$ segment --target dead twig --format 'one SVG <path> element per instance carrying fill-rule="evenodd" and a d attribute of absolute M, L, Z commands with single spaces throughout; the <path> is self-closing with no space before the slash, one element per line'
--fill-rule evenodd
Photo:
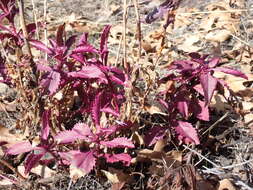
<path fill-rule="evenodd" d="M 202 155 L 196 151 L 192 149 L 185 145 L 183 145 L 183 147 L 189 150 L 200 157 L 204 159 L 214 166 L 214 167 L 219 168 L 221 167 L 219 166 L 207 158 Z"/>
<path fill-rule="evenodd" d="M 12 171 L 17 174 L 17 176 L 21 178 L 22 180 L 26 180 L 26 178 L 16 169 L 10 165 L 7 161 L 0 159 L 0 163 L 8 168 Z"/>
<path fill-rule="evenodd" d="M 127 55 L 126 40 L 126 35 L 127 19 L 127 0 L 122 0 L 124 1 L 124 5 L 122 6 L 124 6 L 123 21 L 123 64 L 124 68 L 129 75 L 130 70 L 129 66 L 127 62 Z"/>
<path fill-rule="evenodd" d="M 36 36 L 38 40 L 39 38 L 39 34 L 38 25 L 37 14 L 37 10 L 35 5 L 34 0 L 30 0 L 32 1 L 33 10 L 33 14 L 34 20 L 36 27 Z"/>
<path fill-rule="evenodd" d="M 219 119 L 207 129 L 203 132 L 203 135 L 210 131 L 218 124 L 222 121 L 228 116 L 229 112 L 227 112 Z"/>
<path fill-rule="evenodd" d="M 134 0 L 134 4 L 136 17 L 137 27 L 137 36 L 139 44 L 138 58 L 140 59 L 141 57 L 141 51 L 142 47 L 141 40 L 142 42 L 141 35 L 141 24 L 139 11 L 139 7 L 138 0 Z"/>
<path fill-rule="evenodd" d="M 234 9 L 236 10 L 231 10 L 221 11 L 223 10 L 219 11 L 204 11 L 192 12 L 186 13 L 188 12 L 182 13 L 184 12 L 180 13 L 176 13 L 179 15 L 189 15 L 204 14 L 213 14 L 228 13 L 232 13 L 245 12 L 249 12 L 253 10 L 253 9 Z"/>
<path fill-rule="evenodd" d="M 47 0 L 44 0 L 44 21 L 45 25 L 44 32 L 44 36 L 45 44 L 47 45 L 48 44 L 47 35 L 48 37 L 47 30 Z M 45 55 L 45 59 L 47 62 L 48 57 L 46 52 Z"/>
<path fill-rule="evenodd" d="M 26 26 L 26 22 L 24 16 L 24 2 L 23 0 L 19 0 L 18 2 L 20 18 L 20 22 L 24 37 L 24 41 L 28 52 L 28 54 L 30 58 L 30 64 L 34 77 L 33 77 L 35 81 L 34 81 L 37 85 L 38 81 L 38 78 L 36 65 L 33 59 L 33 55 L 32 54 L 30 45 L 28 39 L 28 34 Z"/>
<path fill-rule="evenodd" d="M 24 39 L 27 49 L 29 55 L 31 59 L 33 58 L 30 46 L 28 39 L 28 33 L 26 28 L 26 24 L 24 16 L 24 4 L 23 0 L 19 0 L 18 2 L 19 10 L 20 18 L 20 22 L 24 37 Z"/>

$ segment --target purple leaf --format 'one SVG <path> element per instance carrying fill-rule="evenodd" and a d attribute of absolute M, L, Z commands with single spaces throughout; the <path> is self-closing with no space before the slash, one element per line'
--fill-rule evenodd
<path fill-rule="evenodd" d="M 169 109 L 169 107 L 168 103 L 161 98 L 158 98 L 158 102 L 163 106 L 165 107 L 163 108 Z"/>
<path fill-rule="evenodd" d="M 113 163 L 121 161 L 127 166 L 129 166 L 132 158 L 131 157 L 131 156 L 125 153 L 120 153 L 122 154 L 105 154 L 106 161 L 109 163 Z"/>
<path fill-rule="evenodd" d="M 7 27 L 5 27 L 5 26 L 0 24 L 0 29 L 1 29 L 8 32 L 8 33 L 5 34 L 5 35 L 10 37 L 11 35 L 14 39 L 16 37 L 17 39 L 18 35 L 15 31 L 12 31 L 14 30 Z"/>
<path fill-rule="evenodd" d="M 106 79 L 105 75 L 101 70 L 99 67 L 93 65 L 91 66 L 84 66 L 82 69 L 82 70 L 76 72 L 72 72 L 68 73 L 68 77 L 69 76 L 76 78 L 80 78 L 93 79 L 97 78 L 106 83 L 108 83 L 107 79 Z"/>
<path fill-rule="evenodd" d="M 15 144 L 10 147 L 6 152 L 8 154 L 13 155 L 17 155 L 23 153 L 28 152 L 32 150 L 34 150 L 35 146 L 34 148 L 29 142 L 22 142 Z"/>
<path fill-rule="evenodd" d="M 96 96 L 92 104 L 91 111 L 91 115 L 93 120 L 97 127 L 98 125 L 99 127 L 100 122 L 101 108 L 101 102 L 103 91 L 101 92 L 99 92 Z"/>
<path fill-rule="evenodd" d="M 106 25 L 103 30 L 101 35 L 100 50 L 101 54 L 103 52 L 109 51 L 107 49 L 107 43 L 108 39 L 111 26 L 110 25 Z"/>
<path fill-rule="evenodd" d="M 74 35 L 69 38 L 68 39 L 65 43 L 65 46 L 69 49 L 74 43 L 76 39 L 77 35 Z"/>
<path fill-rule="evenodd" d="M 69 143 L 73 142 L 78 139 L 80 139 L 81 135 L 80 137 L 75 131 L 70 130 L 66 130 L 66 131 L 59 132 L 54 138 L 58 143 Z"/>
<path fill-rule="evenodd" d="M 45 71 L 49 72 L 52 71 L 52 68 L 49 66 L 42 64 L 38 63 L 37 65 L 36 63 L 37 69 L 37 70 L 41 71 Z"/>
<path fill-rule="evenodd" d="M 149 24 L 160 18 L 161 18 L 169 11 L 174 9 L 178 6 L 180 1 L 178 0 L 166 0 L 166 1 L 160 4 L 159 7 L 155 7 L 151 12 L 147 14 L 145 18 L 145 22 Z"/>
<path fill-rule="evenodd" d="M 37 49 L 46 53 L 49 55 L 53 55 L 53 52 L 51 48 L 49 48 L 43 43 L 37 40 L 31 40 L 29 41 L 31 45 Z"/>
<path fill-rule="evenodd" d="M 57 42 L 55 40 L 51 39 L 49 39 L 49 42 L 52 48 L 53 47 L 55 49 L 59 48 L 58 47 Z"/>
<path fill-rule="evenodd" d="M 35 167 L 43 156 L 44 156 L 45 152 L 44 153 L 38 154 L 31 153 L 26 157 L 25 166 L 25 174 L 28 174 L 31 170 L 31 169 Z"/>
<path fill-rule="evenodd" d="M 50 121 L 49 119 L 51 115 L 51 110 L 45 110 L 42 115 L 42 124 L 41 137 L 43 140 L 47 140 L 47 139 L 49 135 L 50 125 Z"/>
<path fill-rule="evenodd" d="M 107 137 L 112 134 L 116 132 L 117 131 L 119 127 L 117 126 L 112 125 L 114 126 L 104 127 L 100 128 L 100 130 L 101 134 L 102 134 Z"/>
<path fill-rule="evenodd" d="M 216 57 L 214 58 L 212 58 L 209 62 L 208 64 L 209 68 L 213 68 L 217 66 L 219 64 L 220 60 L 220 58 Z"/>
<path fill-rule="evenodd" d="M 191 52 L 193 53 L 189 53 L 189 55 L 191 58 L 192 59 L 201 59 L 201 55 L 197 52 Z"/>
<path fill-rule="evenodd" d="M 72 156 L 73 158 L 71 151 L 67 152 L 58 152 L 58 154 L 62 160 L 62 163 L 65 165 L 70 165 L 71 164 Z M 77 151 L 78 153 L 81 151 Z"/>
<path fill-rule="evenodd" d="M 201 74 L 200 77 L 200 82 L 204 92 L 205 102 L 206 105 L 210 103 L 211 100 L 213 95 L 216 88 L 217 83 L 217 79 L 213 77 L 210 73 L 204 73 L 206 74 Z"/>
<path fill-rule="evenodd" d="M 83 45 L 87 45 L 88 43 L 88 33 L 83 33 L 79 40 L 78 45 L 78 46 Z"/>
<path fill-rule="evenodd" d="M 161 7 L 157 8 L 156 6 L 154 9 L 145 16 L 145 22 L 148 24 L 150 24 L 159 18 L 162 18 L 168 11 L 165 9 Z"/>
<path fill-rule="evenodd" d="M 103 30 L 101 37 L 100 47 L 100 51 L 102 59 L 103 65 L 106 65 L 107 63 L 108 51 L 107 44 L 110 30 L 111 26 L 110 25 L 106 25 Z"/>
<path fill-rule="evenodd" d="M 90 129 L 86 124 L 80 123 L 76 123 L 72 130 L 69 130 L 63 131 L 59 133 L 55 136 L 55 140 L 60 143 L 68 143 L 73 142 L 78 139 L 82 140 L 83 139 L 87 141 L 92 140 L 92 139 L 94 136 L 94 135 Z"/>
<path fill-rule="evenodd" d="M 83 55 L 77 54 L 71 54 L 70 57 L 71 57 L 77 61 L 83 64 L 84 62 L 85 64 L 85 60 Z"/>
<path fill-rule="evenodd" d="M 101 111 L 107 113 L 109 113 L 117 117 L 121 116 L 120 115 L 120 113 L 112 108 L 110 107 L 104 107 L 106 108 L 101 108 L 100 112 Z"/>
<path fill-rule="evenodd" d="M 162 139 L 166 134 L 165 131 L 167 130 L 162 127 L 158 126 L 155 126 L 151 128 L 147 133 L 146 135 L 145 133 L 145 139 L 144 137 L 145 145 L 146 143 L 149 147 L 150 146 L 154 145 L 157 141 Z"/>
<path fill-rule="evenodd" d="M 55 71 L 51 71 L 48 75 L 47 78 L 42 80 L 41 83 L 41 84 L 44 88 L 44 90 L 49 91 L 49 95 L 51 95 L 55 93 L 59 87 L 60 83 L 61 77 L 60 73 L 59 73 Z"/>
<path fill-rule="evenodd" d="M 245 74 L 240 71 L 227 67 L 219 67 L 212 69 L 212 70 L 221 72 L 232 75 L 243 78 L 247 80 L 248 80 L 248 78 Z"/>
<path fill-rule="evenodd" d="M 180 71 L 178 72 L 190 72 L 195 70 L 199 65 L 198 63 L 192 61 L 186 60 L 176 60 L 178 61 L 174 61 L 169 67 L 169 69 L 175 69 Z"/>
<path fill-rule="evenodd" d="M 5 145 L 9 143 L 5 141 L 4 141 L 0 141 L 0 146 L 4 146 Z"/>
<path fill-rule="evenodd" d="M 187 118 L 189 115 L 189 111 L 187 110 L 189 110 L 188 106 L 189 102 L 190 101 L 186 98 L 190 96 L 188 95 L 187 91 L 180 91 L 176 97 L 175 99 L 177 108 L 184 118 Z"/>
<path fill-rule="evenodd" d="M 101 141 L 100 144 L 106 146 L 110 148 L 119 147 L 121 147 L 126 148 L 124 147 L 130 148 L 134 148 L 134 145 L 131 140 L 128 139 L 124 137 L 121 137 L 117 138 L 112 139 L 114 140 L 108 141 Z"/>
<path fill-rule="evenodd" d="M 196 85 L 193 87 L 197 92 L 203 96 L 204 96 L 204 91 L 201 85 L 202 84 L 197 84 L 199 85 Z"/>
<path fill-rule="evenodd" d="M 9 22 L 14 24 L 14 18 L 16 14 L 18 11 L 18 10 L 15 6 L 15 0 L 1 0 L 0 3 L 0 8 L 5 14 L 4 13 L 5 17 L 9 20 Z"/>
<path fill-rule="evenodd" d="M 124 85 L 126 85 L 125 82 L 127 80 L 127 76 L 125 75 L 123 71 L 115 67 L 111 67 L 109 68 L 108 66 L 108 70 L 107 72 L 109 76 L 109 79 L 114 82 L 120 85 L 126 86 Z"/>
<path fill-rule="evenodd" d="M 86 174 L 90 173 L 90 172 L 94 167 L 96 163 L 96 159 L 93 154 L 95 152 L 93 151 L 90 151 L 86 152 L 80 152 L 73 155 L 73 159 L 71 163 L 71 164 L 80 169 Z"/>
<path fill-rule="evenodd" d="M 200 142 L 196 131 L 190 123 L 181 121 L 177 121 L 174 125 L 175 129 L 179 136 L 177 137 L 181 140 L 184 140 L 185 143 L 194 143 L 198 145 L 199 143 L 200 145 Z"/>
<path fill-rule="evenodd" d="M 205 102 L 199 100 L 196 100 L 192 101 L 192 102 L 190 107 L 193 113 L 198 119 L 206 121 L 209 121 L 209 110 L 207 105 L 205 105 Z"/>
<path fill-rule="evenodd" d="M 94 137 L 94 135 L 91 130 L 89 126 L 83 123 L 78 123 L 73 127 L 72 131 L 74 131 L 78 134 L 84 137 L 82 138 L 85 139 L 85 137 L 89 137 L 90 138 Z"/>
<path fill-rule="evenodd" d="M 30 38 L 31 36 L 32 38 L 32 36 L 36 31 L 37 27 L 36 29 L 36 24 L 35 23 L 31 23 L 31 24 L 26 25 L 26 28 Z M 38 21 L 37 26 L 40 26 L 42 24 L 39 22 Z"/>
<path fill-rule="evenodd" d="M 72 54 L 81 53 L 98 53 L 98 50 L 94 47 L 91 45 L 85 44 L 87 45 L 83 45 L 79 46 L 72 51 Z"/>

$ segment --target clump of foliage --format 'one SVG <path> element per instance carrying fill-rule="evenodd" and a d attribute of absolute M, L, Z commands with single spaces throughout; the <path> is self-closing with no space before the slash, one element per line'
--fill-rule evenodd
<path fill-rule="evenodd" d="M 146 136 L 146 141 L 149 145 L 153 145 L 158 140 L 163 138 L 167 129 L 170 128 L 175 129 L 179 139 L 187 143 L 201 144 L 196 130 L 189 121 L 190 119 L 194 118 L 205 121 L 209 121 L 210 116 L 209 109 L 209 104 L 215 91 L 217 91 L 224 95 L 224 87 L 230 92 L 228 84 L 224 81 L 215 77 L 214 72 L 221 72 L 243 78 L 247 80 L 247 76 L 241 72 L 231 68 L 219 66 L 220 59 L 216 57 L 211 58 L 207 55 L 202 56 L 197 53 L 189 53 L 190 60 L 177 60 L 171 63 L 168 69 L 169 74 L 160 80 L 160 83 L 167 83 L 168 85 L 166 90 L 160 93 L 161 97 L 157 100 L 164 106 L 168 113 L 167 119 L 168 125 L 167 127 L 156 126 L 150 129 Z"/>
<path fill-rule="evenodd" d="M 42 41 L 33 39 L 33 34 L 36 29 L 34 24 L 27 25 L 28 39 L 25 38 L 22 30 L 18 31 L 13 19 L 17 15 L 18 11 L 13 0 L 2 1 L 1 8 L 3 12 L 0 17 L 1 21 L 8 19 L 9 26 L 0 25 L 1 31 L 0 39 L 4 46 L 6 57 L 2 56 L 1 64 L 3 67 L 1 74 L 3 81 L 15 87 L 17 83 L 15 77 L 11 78 L 7 57 L 18 48 L 21 52 L 25 45 L 25 40 L 33 47 L 48 55 L 48 60 L 43 59 L 31 60 L 35 62 L 37 74 L 37 86 L 34 87 L 34 91 L 28 90 L 29 86 L 22 85 L 22 91 L 26 91 L 25 96 L 31 97 L 28 101 L 32 101 L 34 97 L 38 101 L 33 110 L 38 113 L 39 121 L 38 126 L 32 126 L 32 122 L 28 127 L 31 129 L 35 127 L 41 128 L 39 143 L 35 146 L 28 141 L 21 142 L 12 146 L 7 150 L 6 154 L 16 155 L 28 152 L 25 161 L 25 173 L 29 173 L 32 168 L 39 164 L 48 164 L 55 162 L 60 165 L 70 165 L 80 169 L 86 174 L 90 172 L 94 167 L 97 159 L 103 158 L 110 163 L 122 161 L 124 164 L 129 165 L 131 158 L 127 153 L 122 153 L 114 154 L 113 148 L 134 148 L 133 143 L 121 133 L 117 133 L 123 128 L 126 128 L 125 124 L 117 124 L 108 119 L 101 124 L 101 116 L 116 118 L 120 116 L 120 108 L 124 100 L 124 87 L 126 83 L 126 76 L 123 71 L 115 67 L 107 65 L 108 52 L 107 43 L 110 27 L 106 25 L 101 35 L 100 48 L 98 49 L 88 43 L 88 34 L 84 33 L 74 47 L 77 36 L 72 36 L 66 39 L 64 35 L 65 24 L 61 25 L 57 30 L 56 39 L 49 39 L 49 46 L 45 45 Z M 90 124 L 78 123 L 74 126 L 68 126 L 71 130 L 64 130 L 63 122 L 68 117 L 74 117 L 79 114 L 82 114 L 91 119 Z M 23 51 L 20 55 L 20 59 L 13 63 L 14 72 L 24 65 L 31 70 L 28 61 L 31 61 Z M 68 103 L 72 100 L 78 105 L 75 110 L 72 110 Z M 29 74 L 22 73 L 21 80 L 27 79 Z M 74 147 L 69 151 L 65 152 L 63 146 Z M 86 147 L 85 149 L 80 141 L 85 141 Z M 49 155 L 46 159 L 44 155 Z"/>

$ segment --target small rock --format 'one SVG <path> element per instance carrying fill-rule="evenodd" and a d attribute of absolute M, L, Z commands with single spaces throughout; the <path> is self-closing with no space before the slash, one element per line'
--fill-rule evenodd
<path fill-rule="evenodd" d="M 8 94 L 6 93 L 10 90 L 9 86 L 3 83 L 0 83 L 0 96 L 2 96 L 6 94 Z"/>

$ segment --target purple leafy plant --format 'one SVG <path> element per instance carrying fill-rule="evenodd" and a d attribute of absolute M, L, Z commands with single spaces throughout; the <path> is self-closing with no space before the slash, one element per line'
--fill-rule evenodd
<path fill-rule="evenodd" d="M 163 18 L 168 12 L 176 9 L 179 5 L 181 0 L 166 0 L 162 3 L 161 3 L 157 6 L 153 8 L 153 10 L 148 13 L 143 20 L 144 23 L 150 24 L 157 20 L 158 19 Z M 173 23 L 175 19 L 175 15 L 173 14 L 169 14 L 165 26 L 164 24 L 164 28 L 167 28 L 169 24 Z"/>
<path fill-rule="evenodd" d="M 22 141 L 10 147 L 5 153 L 12 155 L 27 153 L 24 164 L 26 173 L 39 164 L 48 164 L 52 162 L 56 162 L 60 165 L 68 163 L 72 166 L 79 168 L 86 174 L 90 172 L 94 167 L 98 159 L 103 158 L 109 163 L 122 162 L 126 165 L 130 164 L 131 157 L 126 153 L 114 153 L 114 149 L 129 148 L 134 148 L 133 143 L 119 133 L 122 126 L 109 124 L 106 128 L 101 126 L 101 116 L 103 112 L 108 116 L 120 117 L 120 108 L 125 99 L 124 94 L 124 88 L 127 78 L 123 71 L 115 67 L 109 66 L 107 62 L 109 51 L 107 45 L 110 30 L 110 26 L 105 26 L 101 36 L 100 48 L 96 48 L 88 42 L 88 34 L 84 33 L 74 47 L 77 36 L 75 35 L 66 39 L 65 24 L 58 27 L 55 40 L 49 38 L 49 46 L 38 40 L 33 39 L 33 35 L 35 30 L 35 24 L 28 24 L 27 28 L 29 36 L 28 40 L 31 46 L 47 54 L 49 58 L 48 60 L 39 60 L 35 62 L 37 70 L 41 76 L 38 80 L 40 87 L 36 93 L 40 100 L 41 123 L 40 128 L 41 132 L 39 142 L 35 146 L 32 139 L 29 141 Z M 22 48 L 24 44 L 23 32 L 17 30 L 13 22 L 14 15 L 18 12 L 14 5 L 13 1 L 1 1 L 0 7 L 3 11 L 0 17 L 0 21 L 7 18 L 10 23 L 9 27 L 0 24 L 0 40 L 13 40 L 15 46 Z M 91 127 L 83 123 L 76 124 L 71 130 L 63 130 L 62 127 L 57 128 L 58 134 L 54 136 L 50 131 L 53 120 L 56 126 L 62 126 L 65 119 L 65 115 L 74 117 L 78 113 L 92 118 Z M 66 90 L 76 93 L 81 104 L 73 111 L 69 109 L 66 115 L 66 97 L 64 97 L 58 102 L 52 101 L 54 94 Z M 1 74 L 6 83 L 8 75 L 5 67 L 6 59 L 1 56 Z M 63 146 L 76 148 L 67 152 L 62 152 Z M 88 145 L 87 150 L 83 150 L 82 142 Z M 50 119 L 56 115 L 56 120 Z M 50 109 L 44 109 L 49 105 Z M 62 106 L 59 109 L 58 103 Z M 12 47 L 7 45 L 7 49 Z"/>
<path fill-rule="evenodd" d="M 192 117 L 205 121 L 209 121 L 209 110 L 208 106 L 216 90 L 223 91 L 226 87 L 230 92 L 229 86 L 222 80 L 215 77 L 213 72 L 221 72 L 243 78 L 247 80 L 247 76 L 241 72 L 228 67 L 219 67 L 219 60 L 221 59 L 215 57 L 210 59 L 207 55 L 202 56 L 197 53 L 189 53 L 191 60 L 180 60 L 172 62 L 168 68 L 169 74 L 160 80 L 161 83 L 165 83 L 169 81 L 174 81 L 174 89 L 169 89 L 166 91 L 159 93 L 164 96 L 164 99 L 159 99 L 160 103 L 168 110 L 168 127 L 172 127 L 177 133 L 179 140 L 182 140 L 186 143 L 191 143 L 198 144 L 200 143 L 196 129 L 193 126 L 188 120 Z M 160 132 L 166 130 L 166 128 L 159 128 L 157 133 L 157 127 L 151 129 L 147 134 L 146 141 L 150 145 L 154 144 L 155 142 L 163 137 L 165 133 Z"/>
<path fill-rule="evenodd" d="M 41 164 L 49 163 L 56 159 L 57 160 L 58 160 L 57 153 L 55 145 L 56 145 L 50 135 L 49 131 L 51 124 L 50 120 L 51 110 L 45 110 L 43 114 L 42 123 L 41 133 L 40 138 L 40 142 L 37 146 L 32 145 L 29 141 L 24 141 L 13 145 L 5 152 L 8 154 L 12 155 L 16 155 L 28 152 L 29 153 L 26 157 L 24 166 L 25 168 L 25 173 L 28 174 L 32 168 L 34 168 L 36 165 Z"/>
<path fill-rule="evenodd" d="M 121 128 L 118 126 L 110 126 L 105 128 L 101 127 L 97 128 L 93 130 L 90 127 L 83 123 L 79 123 L 74 126 L 72 130 L 63 131 L 59 133 L 59 134 L 55 136 L 55 140 L 60 144 L 73 143 L 78 140 L 83 140 L 86 144 L 86 150 L 82 151 L 78 150 L 72 150 L 68 152 L 63 152 L 59 154 L 71 165 L 82 170 L 86 174 L 90 172 L 94 168 L 97 159 L 102 157 L 105 158 L 108 163 L 112 163 L 121 161 L 127 166 L 130 164 L 131 158 L 127 153 L 116 154 L 109 150 L 115 148 L 134 148 L 134 144 L 128 139 L 124 137 L 114 137 L 116 132 Z M 108 148 L 107 152 L 103 151 Z"/>

